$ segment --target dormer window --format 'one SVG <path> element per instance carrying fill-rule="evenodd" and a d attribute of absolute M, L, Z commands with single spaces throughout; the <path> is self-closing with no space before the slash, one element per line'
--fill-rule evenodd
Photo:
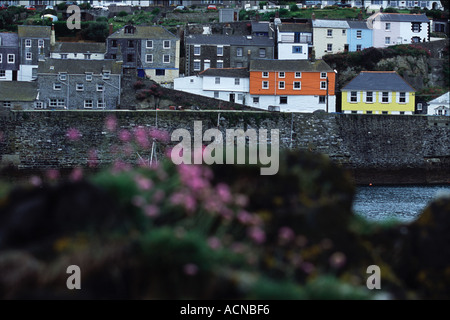
<path fill-rule="evenodd" d="M 59 74 L 59 78 L 61 81 L 65 81 L 67 78 L 67 74 L 65 73 L 61 73 Z"/>
<path fill-rule="evenodd" d="M 111 72 L 109 71 L 103 71 L 103 80 L 107 80 L 110 79 Z"/>
<path fill-rule="evenodd" d="M 92 81 L 93 77 L 93 73 L 86 73 L 86 81 Z"/>
<path fill-rule="evenodd" d="M 117 46 L 117 40 L 111 40 L 111 47 L 116 48 Z"/>
<path fill-rule="evenodd" d="M 124 33 L 127 34 L 133 34 L 135 33 L 135 29 L 137 29 L 133 26 L 125 26 Z"/>

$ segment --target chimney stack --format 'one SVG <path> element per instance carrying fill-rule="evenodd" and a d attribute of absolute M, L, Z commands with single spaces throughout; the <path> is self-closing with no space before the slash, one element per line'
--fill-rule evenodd
<path fill-rule="evenodd" d="M 51 32 L 50 45 L 53 46 L 55 45 L 56 41 L 55 31 L 54 24 L 52 24 L 51 27 Z"/>
<path fill-rule="evenodd" d="M 109 25 L 109 34 L 110 36 L 113 32 L 113 25 L 111 22 Z"/>
<path fill-rule="evenodd" d="M 314 12 L 313 11 L 311 18 L 312 20 L 316 20 L 316 17 Z"/>
<path fill-rule="evenodd" d="M 362 11 L 361 9 L 360 12 L 358 14 L 358 20 L 361 21 L 363 20 L 363 16 Z"/>

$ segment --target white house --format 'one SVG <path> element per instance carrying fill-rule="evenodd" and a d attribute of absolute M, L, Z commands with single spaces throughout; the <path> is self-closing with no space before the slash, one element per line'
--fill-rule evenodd
<path fill-rule="evenodd" d="M 349 24 L 344 20 L 330 20 L 312 19 L 313 31 L 313 40 L 315 52 L 315 57 L 320 60 L 324 54 L 333 54 L 341 52 L 348 50 L 347 33 L 350 28 Z"/>
<path fill-rule="evenodd" d="M 428 115 L 441 115 L 450 116 L 450 92 L 447 92 L 447 93 L 429 102 L 428 109 Z"/>
<path fill-rule="evenodd" d="M 369 17 L 367 20 L 369 27 L 373 29 L 373 46 L 380 48 L 387 47 L 393 45 L 416 43 L 430 41 L 429 37 L 430 29 L 430 20 L 423 14 L 406 14 L 384 13 L 379 12 Z"/>
<path fill-rule="evenodd" d="M 283 60 L 306 60 L 310 58 L 313 43 L 312 40 L 313 35 L 311 22 L 305 23 L 282 23 L 277 25 L 277 35 L 278 55 L 278 59 Z"/>
<path fill-rule="evenodd" d="M 104 60 L 105 58 L 106 47 L 105 43 L 92 43 L 70 42 L 56 42 L 52 47 L 50 53 L 50 57 L 56 59 L 65 59 L 88 60 Z"/>
<path fill-rule="evenodd" d="M 249 100 L 249 72 L 247 68 L 210 68 L 194 76 L 176 78 L 174 81 L 174 89 L 220 100 L 242 104 L 248 104 Z"/>

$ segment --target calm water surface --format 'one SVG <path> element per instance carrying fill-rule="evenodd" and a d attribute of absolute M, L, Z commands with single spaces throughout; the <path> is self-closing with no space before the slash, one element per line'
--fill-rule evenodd
<path fill-rule="evenodd" d="M 364 216 L 371 220 L 382 220 L 395 219 L 408 222 L 415 220 L 431 200 L 432 201 L 436 196 L 443 194 L 450 194 L 450 185 L 442 185 L 440 186 L 362 186 L 357 188 L 357 192 L 353 207 L 355 212 Z"/>

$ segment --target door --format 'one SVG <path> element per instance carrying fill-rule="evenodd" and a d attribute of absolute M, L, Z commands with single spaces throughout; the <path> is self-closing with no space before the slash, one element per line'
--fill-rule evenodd
<path fill-rule="evenodd" d="M 13 70 L 12 73 L 12 81 L 17 81 L 17 70 Z"/>
<path fill-rule="evenodd" d="M 234 103 L 235 101 L 235 94 L 230 94 L 229 99 L 230 102 Z"/>
<path fill-rule="evenodd" d="M 349 44 L 345 44 L 344 47 L 344 52 L 348 52 L 349 50 Z"/>

